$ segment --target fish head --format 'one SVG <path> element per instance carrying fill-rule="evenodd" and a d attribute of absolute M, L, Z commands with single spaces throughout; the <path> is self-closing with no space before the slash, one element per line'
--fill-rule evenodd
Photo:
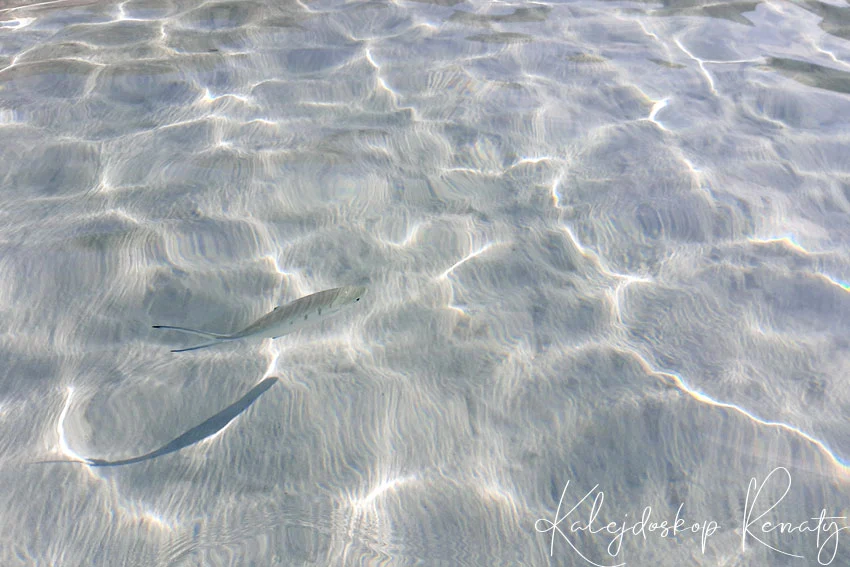
<path fill-rule="evenodd" d="M 359 302 L 366 291 L 366 287 L 362 286 L 350 286 L 346 287 L 340 288 L 340 292 L 334 302 L 335 305 L 340 307 L 344 305 L 351 304 Z"/>

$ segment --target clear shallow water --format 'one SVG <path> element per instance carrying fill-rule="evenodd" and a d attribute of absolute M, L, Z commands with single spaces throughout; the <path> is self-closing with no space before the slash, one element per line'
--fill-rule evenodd
<path fill-rule="evenodd" d="M 0 3 L 0 408 L 0 562 L 4 565 L 582 565 L 617 565 L 817 565 L 819 545 L 814 533 L 761 533 L 761 522 L 750 530 L 780 552 L 742 536 L 749 481 L 781 468 L 755 505 L 760 513 L 783 494 L 782 469 L 793 479 L 790 491 L 763 519 L 797 524 L 818 515 L 849 516 L 848 343 L 850 260 L 850 8 L 840 3 L 374 3 L 130 2 L 119 3 L 54 2 L 28 7 Z M 274 341 L 171 355 L 182 338 L 150 329 L 156 323 L 228 331 L 240 328 L 277 305 L 332 286 L 370 286 L 362 305 L 315 328 Z M 658 522 L 676 518 L 721 526 L 701 547 L 700 534 L 625 536 L 615 557 L 608 533 L 565 532 L 576 547 L 547 531 L 567 482 L 566 510 L 597 484 L 605 499 L 595 526 L 638 518 L 648 505 Z M 280 380 L 220 432 L 181 451 L 117 468 L 25 463 L 62 458 L 129 459 L 155 451 L 233 403 L 268 375 Z M 832 565 L 846 564 L 850 551 L 842 531 Z M 589 521 L 587 501 L 569 519 Z"/>

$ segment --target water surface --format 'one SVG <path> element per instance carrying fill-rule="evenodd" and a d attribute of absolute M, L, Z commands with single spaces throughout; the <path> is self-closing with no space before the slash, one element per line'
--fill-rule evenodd
<path fill-rule="evenodd" d="M 850 318 L 850 8 L 840 2 L 509 2 L 167 1 L 163 0 L 0 2 L 0 504 L 0 563 L 4 565 L 583 565 L 815 565 L 830 558 L 829 532 L 755 533 L 769 546 L 743 536 L 745 518 L 755 518 L 747 482 L 769 479 L 756 508 L 763 512 L 792 479 L 787 496 L 763 519 L 798 524 L 820 516 L 848 517 Z M 303 295 L 342 285 L 369 285 L 362 306 L 286 338 L 175 355 L 153 323 L 227 331 Z M 587 522 L 598 491 L 605 493 L 595 526 L 636 521 L 648 506 L 655 521 L 684 519 L 703 528 L 671 537 L 626 535 L 615 549 L 612 534 L 565 531 L 575 549 L 543 523 L 591 492 L 570 518 Z M 216 432 L 172 451 L 156 453 L 230 406 L 242 410 Z M 114 468 L 26 462 L 63 459 L 118 462 L 156 456 Z M 271 375 L 281 382 L 244 409 L 238 400 Z M 839 537 L 831 565 L 848 564 L 849 546 Z M 710 521 L 719 528 L 701 542 Z"/>

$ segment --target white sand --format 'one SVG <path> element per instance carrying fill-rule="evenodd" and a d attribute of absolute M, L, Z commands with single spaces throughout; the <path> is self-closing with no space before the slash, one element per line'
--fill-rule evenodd
<path fill-rule="evenodd" d="M 850 353 L 850 50 L 847 6 L 768 4 L 629 3 L 277 2 L 53 2 L 30 8 L 0 3 L 0 566 L 583 565 L 806 566 L 819 564 L 814 517 L 850 515 Z M 168 352 L 183 339 L 150 329 L 156 323 L 229 332 L 293 298 L 334 286 L 369 285 L 363 304 L 313 329 L 261 344 L 233 344 L 181 355 Z M 27 462 L 60 459 L 128 459 L 154 451 L 234 402 L 267 375 L 281 380 L 221 432 L 177 452 L 118 468 Z M 580 531 L 599 492 L 605 493 L 593 530 L 609 522 L 630 526 L 651 506 L 651 521 L 682 519 L 716 531 L 702 543 L 700 533 L 625 535 L 618 550 L 611 534 Z M 831 539 L 827 519 L 820 537 L 821 561 L 848 565 L 846 531 Z M 589 491 L 591 497 L 559 526 L 570 541 L 547 532 L 567 482 L 561 515 Z M 744 535 L 742 526 L 782 497 L 786 469 L 793 483 L 785 497 Z M 747 482 L 777 472 L 751 508 Z M 794 523 L 796 533 L 764 533 L 763 521 Z"/>

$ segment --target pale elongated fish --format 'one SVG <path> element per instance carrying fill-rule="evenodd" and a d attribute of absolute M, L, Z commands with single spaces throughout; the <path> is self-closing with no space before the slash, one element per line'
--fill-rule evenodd
<path fill-rule="evenodd" d="M 156 325 L 152 328 L 174 330 L 206 337 L 214 341 L 183 349 L 175 349 L 170 352 L 182 352 L 206 348 L 223 342 L 251 338 L 277 338 L 305 327 L 322 321 L 349 305 L 359 302 L 367 288 L 360 286 L 349 286 L 322 291 L 303 297 L 285 305 L 277 307 L 271 312 L 263 316 L 243 329 L 232 334 L 221 334 L 183 327 Z"/>

